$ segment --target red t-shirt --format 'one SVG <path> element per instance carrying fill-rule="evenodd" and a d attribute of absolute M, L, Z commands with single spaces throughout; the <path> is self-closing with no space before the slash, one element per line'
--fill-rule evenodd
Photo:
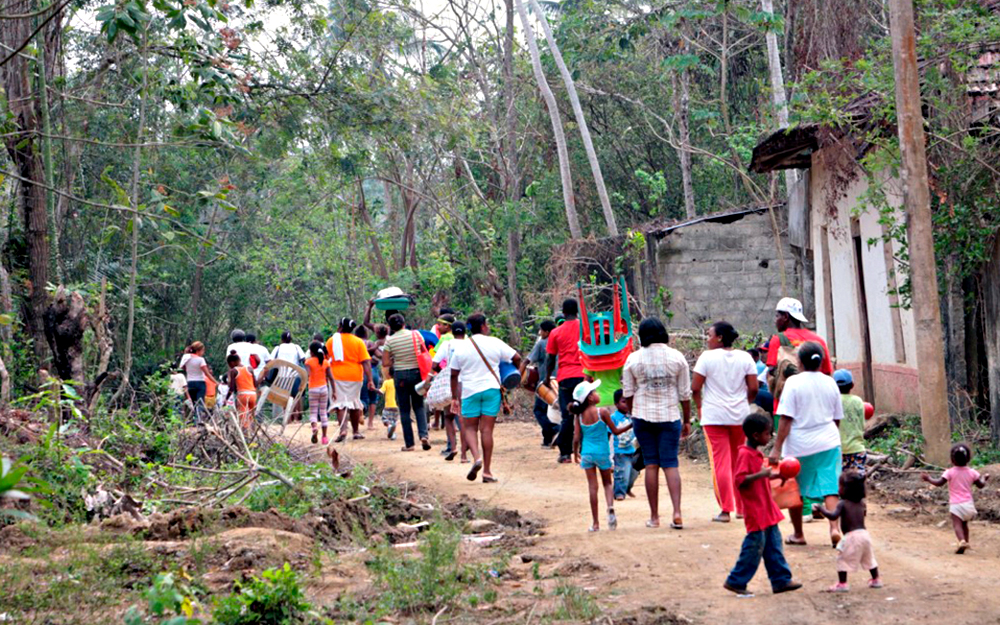
<path fill-rule="evenodd" d="M 580 336 L 580 322 L 578 318 L 566 321 L 550 333 L 546 347 L 547 354 L 558 356 L 558 363 L 557 381 L 576 378 L 584 378 L 579 346 Z"/>
<path fill-rule="evenodd" d="M 829 350 L 824 339 L 817 334 L 805 328 L 789 328 L 784 333 L 791 343 L 793 347 L 797 347 L 803 343 L 809 341 L 818 342 L 823 348 L 824 354 L 824 358 L 819 371 L 831 376 L 833 372 L 832 363 L 829 356 Z M 778 351 L 780 344 L 780 337 L 776 334 L 771 337 L 768 348 L 768 354 L 766 364 L 769 368 L 777 365 Z"/>
<path fill-rule="evenodd" d="M 784 516 L 773 499 L 770 479 L 763 478 L 754 481 L 747 488 L 739 490 L 743 505 L 744 519 L 747 532 L 762 531 L 780 522 Z M 764 465 L 764 457 L 762 452 L 743 444 L 738 449 L 734 477 L 734 483 L 738 489 L 748 475 L 761 471 Z"/>

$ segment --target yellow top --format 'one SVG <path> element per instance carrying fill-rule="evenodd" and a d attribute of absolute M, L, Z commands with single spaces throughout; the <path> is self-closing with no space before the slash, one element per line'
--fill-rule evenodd
<path fill-rule="evenodd" d="M 379 390 L 384 395 L 385 401 L 384 408 L 394 409 L 398 409 L 396 401 L 396 393 L 393 379 L 386 379 L 383 383 Z"/>

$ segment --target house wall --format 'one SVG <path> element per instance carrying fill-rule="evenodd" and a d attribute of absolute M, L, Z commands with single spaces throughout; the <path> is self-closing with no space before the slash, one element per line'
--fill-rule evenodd
<path fill-rule="evenodd" d="M 851 370 L 856 380 L 856 393 L 873 402 L 879 410 L 893 412 L 919 412 L 915 352 L 915 336 L 912 311 L 900 308 L 893 292 L 893 267 L 898 265 L 891 254 L 887 254 L 882 239 L 883 228 L 878 215 L 871 210 L 860 212 L 868 187 L 867 180 L 851 155 L 836 147 L 816 151 L 812 159 L 810 199 L 811 209 L 811 237 L 815 256 L 815 300 L 817 304 L 817 331 L 828 339 L 837 367 Z M 885 179 L 890 205 L 901 205 L 898 184 Z M 859 236 L 861 244 L 860 261 L 863 271 L 859 271 L 855 235 Z M 863 336 L 866 326 L 868 335 L 867 347 Z"/>
<path fill-rule="evenodd" d="M 714 321 L 724 319 L 730 321 L 744 337 L 754 333 L 765 335 L 773 333 L 774 306 L 782 296 L 782 264 L 779 259 L 770 214 L 766 211 L 758 214 L 750 213 L 731 223 L 701 222 L 670 231 L 656 243 L 656 285 L 670 291 L 668 327 L 678 330 L 701 330 Z M 775 216 L 779 223 L 781 253 L 784 258 L 785 282 L 790 295 L 803 299 L 807 307 L 812 298 L 801 293 L 802 269 L 787 241 L 784 210 L 776 209 Z"/>

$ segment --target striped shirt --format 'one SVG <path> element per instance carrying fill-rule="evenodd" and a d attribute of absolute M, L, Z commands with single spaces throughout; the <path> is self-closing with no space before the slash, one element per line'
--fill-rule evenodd
<path fill-rule="evenodd" d="M 676 421 L 681 418 L 679 403 L 691 399 L 689 364 L 681 352 L 661 343 L 655 343 L 629 355 L 622 372 L 622 385 L 624 397 L 634 397 L 632 416 L 647 422 L 665 422 Z"/>
<path fill-rule="evenodd" d="M 410 369 L 418 369 L 418 364 L 414 347 L 414 336 L 418 342 L 423 340 L 418 332 L 415 336 L 413 331 L 401 329 L 387 338 L 382 352 L 392 355 L 394 371 L 400 371 Z"/>

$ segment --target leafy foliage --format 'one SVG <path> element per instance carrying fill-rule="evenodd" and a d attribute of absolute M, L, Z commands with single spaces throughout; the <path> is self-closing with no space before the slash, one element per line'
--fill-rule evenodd
<path fill-rule="evenodd" d="M 214 620 L 220 625 L 252 625 L 262 623 L 278 625 L 287 625 L 299 622 L 300 618 L 310 607 L 299 584 L 298 576 L 287 563 L 281 568 L 264 570 L 260 576 L 244 582 L 237 582 L 234 593 L 217 601 L 213 613 Z"/>

